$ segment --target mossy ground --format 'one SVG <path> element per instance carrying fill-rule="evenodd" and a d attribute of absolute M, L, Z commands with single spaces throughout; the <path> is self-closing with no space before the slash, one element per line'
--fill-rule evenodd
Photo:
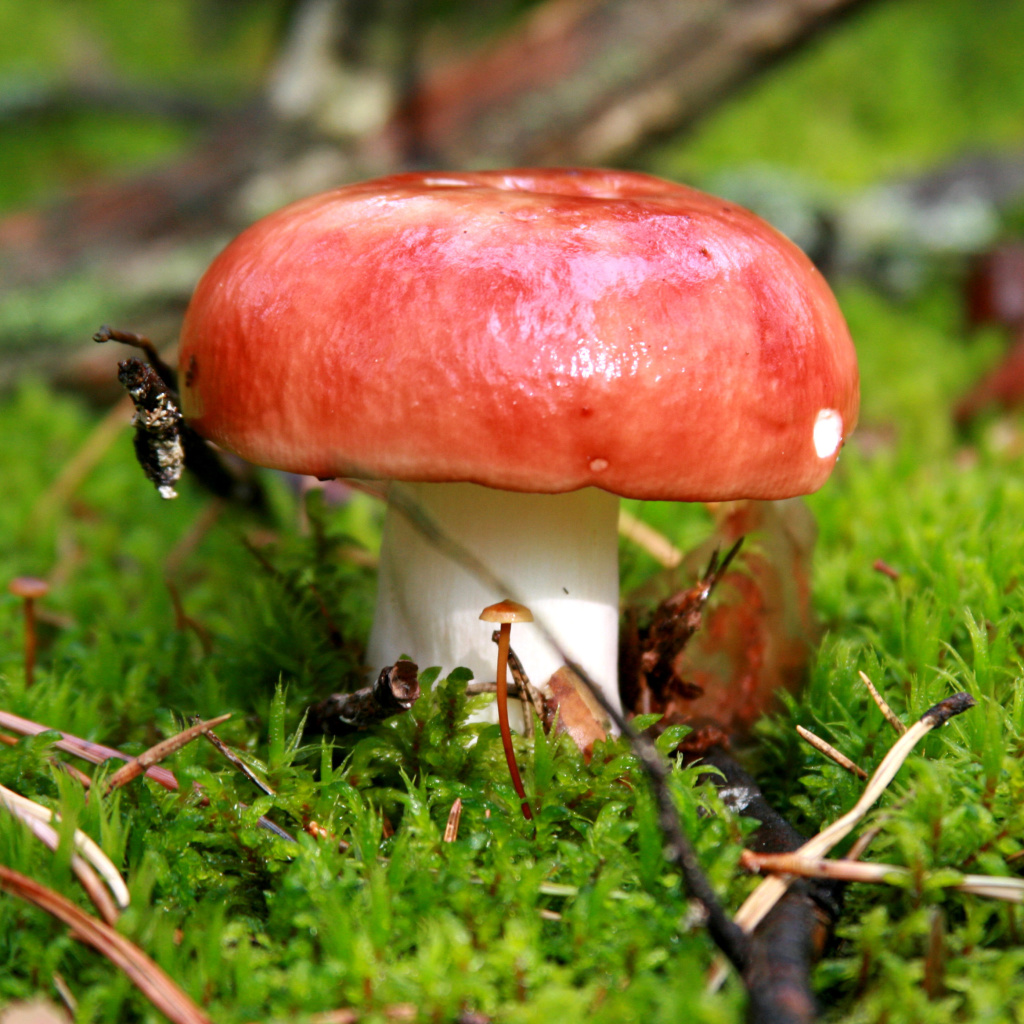
<path fill-rule="evenodd" d="M 518 816 L 494 727 L 465 725 L 459 675 L 436 681 L 412 714 L 335 752 L 295 742 L 302 706 L 353 679 L 355 651 L 367 628 L 373 572 L 336 554 L 352 542 L 373 551 L 377 512 L 367 498 L 313 517 L 315 529 L 300 533 L 294 496 L 271 478 L 274 576 L 243 546 L 243 536 L 265 525 L 227 509 L 199 536 L 210 502 L 188 484 L 177 502 L 160 502 L 136 468 L 124 433 L 67 499 L 54 501 L 53 481 L 93 432 L 100 414 L 27 379 L 0 399 L 0 580 L 32 572 L 52 579 L 36 686 L 23 687 L 20 605 L 0 594 L 0 708 L 136 753 L 179 728 L 186 716 L 235 713 L 219 734 L 261 762 L 278 798 L 262 797 L 201 742 L 170 762 L 183 786 L 201 784 L 210 806 L 139 780 L 110 800 L 89 799 L 49 762 L 51 736 L 0 747 L 0 782 L 61 810 L 67 825 L 85 827 L 126 870 L 134 903 L 120 926 L 219 1021 L 292 1020 L 347 1005 L 381 1021 L 396 1004 L 414 1004 L 419 1020 L 445 1021 L 470 1008 L 504 1021 L 742 1020 L 743 995 L 734 981 L 715 997 L 702 993 L 713 946 L 694 920 L 678 879 L 664 869 L 651 804 L 628 751 L 614 744 L 588 766 L 561 741 L 519 747 L 525 778 L 541 807 L 536 840 Z M 896 300 L 854 280 L 837 286 L 862 358 L 863 422 L 830 484 L 809 500 L 820 525 L 813 593 L 826 633 L 802 695 L 760 729 L 753 763 L 776 805 L 809 831 L 850 807 L 860 784 L 796 740 L 792 726 L 805 723 L 870 770 L 894 737 L 856 678 L 866 670 L 906 722 L 954 690 L 969 689 L 979 706 L 929 738 L 898 776 L 872 821 L 885 825 L 869 856 L 912 868 L 914 882 L 898 887 L 851 887 L 837 937 L 814 977 L 828 1021 L 1024 1021 L 1024 955 L 1020 909 L 940 889 L 944 868 L 1014 875 L 1024 862 L 1024 435 L 1020 418 L 989 419 L 965 437 L 953 431 L 949 409 L 960 391 L 998 354 L 997 336 L 964 342 L 955 272 L 940 267 L 914 295 Z M 921 169 L 975 139 L 1007 143 L 1020 78 L 998 73 L 1022 36 L 1019 5 L 982 4 L 996 32 L 970 4 L 902 2 L 878 5 L 726 109 L 694 138 L 661 151 L 650 166 L 707 176 L 729 166 L 770 159 L 840 190 L 900 169 Z M 79 999 L 79 1021 L 150 1020 L 157 1015 L 117 971 L 40 912 L 0 895 L 0 1002 L 51 991 L 58 971 Z M 734 908 L 753 884 L 735 867 L 747 825 L 681 771 L 675 785 L 684 820 L 723 899 Z M 0 817 L 0 861 L 84 903 L 63 854 L 53 857 L 6 814 Z M 635 510 L 686 547 L 702 539 L 702 510 L 649 504 Z M 458 841 L 440 841 L 455 796 L 465 805 Z M 299 837 L 290 845 L 255 827 L 262 812 Z M 324 824 L 348 849 L 301 833 L 304 816 Z M 199 629 L 178 627 L 167 576 Z M 651 569 L 634 549 L 622 549 L 630 580 Z M 316 593 L 343 634 L 333 644 Z M 900 572 L 895 580 L 872 568 L 879 558 Z M 922 55 L 947 54 L 941 74 Z M 829 87 L 849 104 L 825 103 Z M 897 68 L 895 89 L 879 64 Z"/>

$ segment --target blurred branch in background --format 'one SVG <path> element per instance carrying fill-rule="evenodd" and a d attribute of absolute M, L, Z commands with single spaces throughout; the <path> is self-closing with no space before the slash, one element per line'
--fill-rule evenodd
<path fill-rule="evenodd" d="M 0 168 L 14 169 L 6 144 L 67 129 L 68 175 L 96 149 L 113 154 L 63 198 L 0 216 L 0 390 L 28 371 L 105 403 L 115 400 L 116 353 L 86 343 L 98 323 L 113 322 L 171 342 L 193 285 L 213 255 L 240 227 L 290 200 L 350 181 L 416 167 L 599 163 L 656 169 L 751 207 L 802 246 L 829 276 L 857 275 L 896 299 L 910 294 L 940 268 L 949 269 L 993 244 L 1024 197 L 1024 159 L 1018 133 L 987 135 L 988 153 L 965 140 L 964 111 L 938 144 L 916 133 L 912 143 L 929 156 L 878 163 L 872 176 L 855 170 L 867 158 L 850 133 L 872 138 L 905 108 L 907 92 L 933 121 L 964 68 L 992 67 L 964 110 L 1015 111 L 1008 70 L 1017 20 L 996 19 L 1009 41 L 995 54 L 954 2 L 943 2 L 924 21 L 911 4 L 862 0 L 348 0 L 178 0 L 146 16 L 146 40 L 111 30 L 119 0 L 93 0 L 74 8 L 54 1 L 65 12 L 107 12 L 90 27 L 99 41 L 75 23 L 72 62 L 50 75 L 0 70 L 6 101 L 0 108 Z M 155 167 L 143 131 L 121 130 L 105 148 L 92 139 L 95 123 L 75 121 L 87 109 L 126 118 L 128 108 L 153 110 L 152 118 L 130 123 L 172 126 L 178 141 Z M 668 156 L 702 147 L 721 150 L 723 120 L 734 136 L 768 132 L 786 144 L 758 163 L 737 143 L 712 168 Z M 844 155 L 853 191 L 792 171 L 781 154 L 811 147 L 824 158 L 835 148 Z M 844 127 L 809 116 L 805 132 L 789 107 L 779 107 L 780 83 L 809 77 L 820 99 Z M 173 9 L 191 28 L 174 41 L 176 67 L 155 25 Z M 759 121 L 734 116 L 755 96 L 776 98 L 753 106 Z M 893 94 L 877 83 L 883 67 L 901 87 Z M 0 196 L 40 194 L 5 181 Z M 901 49 L 883 41 L 916 28 Z M 143 76 L 163 59 L 164 73 Z M 889 149 L 905 139 L 884 134 Z M 848 31 L 828 33 L 844 17 Z M 74 147 L 89 137 L 85 158 Z"/>
<path fill-rule="evenodd" d="M 307 0 L 287 5 L 277 52 L 260 94 L 217 117 L 194 152 L 168 166 L 126 179 L 93 184 L 49 208 L 12 214 L 0 221 L 0 269 L 5 291 L 46 286 L 77 271 L 109 268 L 124 294 L 182 301 L 196 273 L 226 234 L 290 199 L 354 179 L 423 165 L 450 166 L 624 162 L 655 134 L 674 130 L 708 112 L 722 96 L 866 0 L 550 0 L 530 6 L 510 27 L 472 49 L 480 26 L 470 20 L 469 40 L 460 34 L 463 4 L 418 5 L 407 0 Z M 57 104 L 60 92 L 36 100 L 36 107 Z"/>

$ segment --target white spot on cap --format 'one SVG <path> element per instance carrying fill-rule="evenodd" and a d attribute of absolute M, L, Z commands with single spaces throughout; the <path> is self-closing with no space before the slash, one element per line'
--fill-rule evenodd
<path fill-rule="evenodd" d="M 813 430 L 813 440 L 815 449 L 818 456 L 823 459 L 831 457 L 841 445 L 843 438 L 843 422 L 841 414 L 835 409 L 821 409 L 817 415 Z"/>
<path fill-rule="evenodd" d="M 607 460 L 602 458 L 595 458 L 590 461 L 589 466 L 590 470 L 595 473 L 599 473 L 604 471 L 608 468 L 609 464 Z"/>

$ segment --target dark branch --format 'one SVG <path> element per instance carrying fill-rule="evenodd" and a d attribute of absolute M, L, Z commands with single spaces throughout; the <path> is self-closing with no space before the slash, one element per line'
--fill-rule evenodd
<path fill-rule="evenodd" d="M 168 391 L 172 393 L 175 403 L 178 399 L 177 390 L 177 376 L 173 368 L 162 359 L 152 341 L 146 336 L 113 328 L 103 324 L 93 336 L 93 342 L 100 343 L 114 341 L 125 344 L 143 351 L 150 366 L 160 378 Z"/>
<path fill-rule="evenodd" d="M 968 693 L 960 692 L 939 702 L 921 716 L 921 721 L 929 721 L 935 729 L 944 725 L 952 718 L 975 706 L 977 701 Z"/>
<path fill-rule="evenodd" d="M 811 1024 L 816 1018 L 816 1006 L 810 983 L 811 969 L 839 916 L 845 884 L 837 881 L 805 879 L 795 882 L 749 940 L 749 958 L 744 978 L 750 997 L 748 1019 L 754 1024 Z M 769 804 L 753 778 L 724 750 L 716 747 L 703 752 L 700 762 L 717 769 L 719 774 L 710 772 L 699 780 L 712 782 L 718 789 L 723 802 L 736 813 L 755 819 L 761 823 L 746 841 L 749 849 L 761 853 L 791 852 L 803 845 L 805 838 Z"/>

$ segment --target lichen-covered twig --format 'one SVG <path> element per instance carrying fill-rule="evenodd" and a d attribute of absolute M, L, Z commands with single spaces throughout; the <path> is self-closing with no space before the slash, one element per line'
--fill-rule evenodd
<path fill-rule="evenodd" d="M 181 436 L 183 420 L 175 398 L 157 373 L 139 359 L 130 359 L 120 362 L 118 378 L 132 400 L 135 410 L 133 421 L 135 432 L 134 446 L 137 460 L 163 499 L 171 499 L 177 496 L 175 486 L 180 478 L 185 464 L 185 452 Z"/>
<path fill-rule="evenodd" d="M 395 715 L 407 711 L 420 696 L 417 664 L 406 659 L 401 659 L 393 665 L 382 669 L 373 685 L 351 693 L 335 693 L 310 708 L 312 721 L 317 724 L 322 732 L 338 735 L 367 728 Z"/>
<path fill-rule="evenodd" d="M 261 512 L 266 508 L 265 494 L 257 481 L 247 477 L 244 472 L 232 472 L 203 438 L 187 425 L 180 410 L 176 373 L 159 356 L 151 342 L 145 337 L 104 326 L 93 337 L 98 342 L 115 340 L 141 349 L 145 352 L 149 365 L 133 358 L 120 362 L 118 378 L 134 404 L 135 448 L 137 460 L 164 499 L 176 498 L 175 486 L 186 467 L 213 495 Z"/>

